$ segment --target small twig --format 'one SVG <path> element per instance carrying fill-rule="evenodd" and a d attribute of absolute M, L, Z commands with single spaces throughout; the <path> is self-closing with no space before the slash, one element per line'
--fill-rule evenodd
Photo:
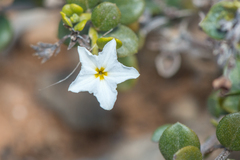
<path fill-rule="evenodd" d="M 145 27 L 141 29 L 142 34 L 146 36 L 147 34 L 156 29 L 168 23 L 170 21 L 165 17 L 158 17 L 153 19 L 152 18 L 152 22 L 151 20 L 146 26 L 143 26 Z"/>
<path fill-rule="evenodd" d="M 210 148 L 209 149 L 205 151 L 204 155 L 208 154 L 218 149 L 220 149 L 224 148 L 224 146 L 219 144 L 220 145 L 215 145 Z"/>
<path fill-rule="evenodd" d="M 63 42 L 68 38 L 71 36 L 69 35 L 67 35 L 65 36 L 57 42 L 53 44 L 43 43 L 39 42 L 36 46 L 32 45 L 30 46 L 37 52 L 33 55 L 39 56 L 37 57 L 42 58 L 42 62 L 40 63 L 44 63 L 45 62 L 51 57 L 55 54 L 56 56 L 60 51 L 60 47 Z"/>
<path fill-rule="evenodd" d="M 218 140 L 217 139 L 216 135 L 215 134 L 211 136 L 205 143 L 201 145 L 201 151 L 202 155 L 204 155 L 213 151 L 216 149 L 219 149 L 217 148 L 216 148 L 215 144 L 216 144 Z"/>
<path fill-rule="evenodd" d="M 79 61 L 77 65 L 71 73 L 63 79 L 57 82 L 46 87 L 42 89 L 39 89 L 39 91 L 41 91 L 53 86 L 58 84 L 68 79 L 76 70 L 79 66 L 80 64 L 80 63 Z"/>
<path fill-rule="evenodd" d="M 230 154 L 232 152 L 230 151 L 229 150 L 225 148 L 219 155 L 215 160 L 226 160 Z"/>
<path fill-rule="evenodd" d="M 165 13 L 167 17 L 172 18 L 180 18 L 190 16 L 193 14 L 193 11 L 188 9 L 183 10 L 179 10 L 173 7 L 166 7 L 168 8 L 164 9 L 164 13 Z"/>
<path fill-rule="evenodd" d="M 101 37 L 103 37 L 110 33 L 112 30 L 113 32 L 113 28 L 111 29 L 102 35 Z"/>
<path fill-rule="evenodd" d="M 188 32 L 189 20 L 183 20 L 180 25 L 179 29 L 180 31 L 180 35 L 182 39 L 187 41 L 191 43 L 191 45 L 197 46 L 198 47 L 205 48 L 209 50 L 212 50 L 212 47 L 214 46 L 210 45 L 212 44 L 205 41 L 202 41 L 204 42 L 198 40 L 197 38 L 193 38 L 190 32 Z"/>

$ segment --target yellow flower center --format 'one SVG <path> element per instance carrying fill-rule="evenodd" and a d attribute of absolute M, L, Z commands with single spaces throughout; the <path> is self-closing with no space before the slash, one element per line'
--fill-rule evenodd
<path fill-rule="evenodd" d="M 106 69 L 102 67 L 99 69 L 100 68 L 96 68 L 97 74 L 96 72 L 95 77 L 98 78 L 99 76 L 100 80 L 103 80 L 105 75 L 106 76 L 109 74 L 103 70 L 105 70 Z"/>

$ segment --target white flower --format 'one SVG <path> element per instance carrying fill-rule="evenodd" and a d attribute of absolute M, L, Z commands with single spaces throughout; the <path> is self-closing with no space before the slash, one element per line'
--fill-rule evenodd
<path fill-rule="evenodd" d="M 115 38 L 105 45 L 102 52 L 100 52 L 98 56 L 91 54 L 86 48 L 82 47 L 78 47 L 78 51 L 81 64 L 82 62 L 81 70 L 77 77 L 71 84 L 67 90 L 77 93 L 83 91 L 87 91 L 94 94 L 99 102 L 101 107 L 106 110 L 111 110 L 113 107 L 117 97 L 117 84 L 124 82 L 125 80 L 132 79 L 139 77 L 139 73 L 135 68 L 131 67 L 127 67 L 122 64 L 117 60 L 116 44 Z"/>

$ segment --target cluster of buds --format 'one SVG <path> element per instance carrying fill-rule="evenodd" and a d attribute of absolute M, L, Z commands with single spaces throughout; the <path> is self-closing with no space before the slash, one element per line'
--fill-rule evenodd
<path fill-rule="evenodd" d="M 46 62 L 47 60 L 55 54 L 55 55 L 59 53 L 60 51 L 60 47 L 66 39 L 70 38 L 70 42 L 68 46 L 68 50 L 70 50 L 77 43 L 81 46 L 86 47 L 84 48 L 90 49 L 90 40 L 88 35 L 80 35 L 80 33 L 84 28 L 86 24 L 91 18 L 91 13 L 83 13 L 83 8 L 76 4 L 67 4 L 65 5 L 64 5 L 61 12 L 60 13 L 62 17 L 63 25 L 65 28 L 69 29 L 70 33 L 71 34 L 66 35 L 57 42 L 54 44 L 42 43 L 38 43 L 37 46 L 32 45 L 31 47 L 36 51 L 35 55 L 40 56 L 38 57 L 42 58 L 42 63 Z"/>

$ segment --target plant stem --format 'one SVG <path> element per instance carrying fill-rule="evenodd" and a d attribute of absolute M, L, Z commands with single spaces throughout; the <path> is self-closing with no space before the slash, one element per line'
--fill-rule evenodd
<path fill-rule="evenodd" d="M 229 151 L 229 150 L 225 148 L 215 160 L 226 160 L 229 155 L 230 155 L 231 151 Z"/>

